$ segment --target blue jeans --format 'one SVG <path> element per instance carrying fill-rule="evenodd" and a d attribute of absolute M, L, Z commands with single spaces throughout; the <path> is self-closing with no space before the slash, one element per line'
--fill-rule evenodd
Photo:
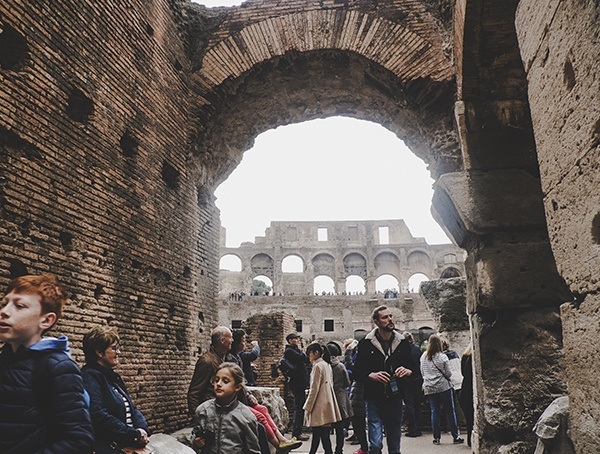
<path fill-rule="evenodd" d="M 395 399 L 366 399 L 366 409 L 368 425 L 369 445 L 369 454 L 381 454 L 383 447 L 383 431 L 385 427 L 388 451 L 389 454 L 400 454 L 401 429 L 402 425 L 402 401 L 399 397 Z"/>
<path fill-rule="evenodd" d="M 428 395 L 431 411 L 431 421 L 434 439 L 441 439 L 441 428 L 440 424 L 441 410 L 442 403 L 444 408 L 451 433 L 454 439 L 458 438 L 459 434 L 457 424 L 457 420 L 454 406 L 453 391 L 451 388 L 443 392 Z"/>

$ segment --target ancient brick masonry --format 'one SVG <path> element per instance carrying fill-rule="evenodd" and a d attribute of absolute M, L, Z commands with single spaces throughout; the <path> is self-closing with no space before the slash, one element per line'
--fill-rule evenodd
<path fill-rule="evenodd" d="M 473 335 L 478 410 L 473 449 L 480 453 L 531 453 L 535 441 L 531 430 L 538 416 L 557 394 L 566 394 L 565 369 L 569 384 L 571 431 L 578 453 L 596 452 L 600 403 L 594 362 L 597 355 L 600 249 L 598 113 L 598 29 L 600 5 L 596 0 L 531 1 L 451 0 L 248 0 L 242 7 L 210 10 L 181 0 L 82 0 L 76 3 L 6 0 L 0 3 L 0 282 L 25 272 L 56 272 L 72 291 L 72 303 L 57 331 L 71 335 L 79 362 L 81 336 L 95 322 L 119 326 L 124 339 L 122 372 L 154 429 L 167 430 L 185 425 L 185 393 L 199 346 L 206 347 L 208 330 L 217 323 L 216 296 L 219 218 L 213 199 L 214 188 L 233 170 L 259 133 L 278 126 L 337 114 L 377 122 L 392 131 L 426 162 L 436 182 L 432 211 L 468 255 L 466 262 L 468 312 Z"/>
<path fill-rule="evenodd" d="M 76 9 L 71 4 L 13 1 L 0 4 L 1 35 L 0 106 L 0 284 L 4 287 L 12 274 L 50 272 L 57 274 L 71 292 L 71 304 L 56 331 L 72 338 L 76 360 L 82 364 L 81 337 L 93 324 L 106 323 L 118 327 L 123 339 L 122 370 L 133 396 L 155 429 L 168 430 L 187 424 L 185 393 L 199 344 L 216 321 L 211 303 L 218 271 L 215 252 L 220 222 L 210 192 L 202 186 L 202 179 L 186 161 L 187 77 L 180 66 L 186 59 L 170 8 L 162 1 L 149 8 L 133 1 L 78 2 Z"/>

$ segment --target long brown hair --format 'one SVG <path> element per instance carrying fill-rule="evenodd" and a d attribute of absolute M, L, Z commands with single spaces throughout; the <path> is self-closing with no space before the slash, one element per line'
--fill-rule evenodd
<path fill-rule="evenodd" d="M 429 338 L 429 340 L 426 352 L 426 358 L 431 361 L 434 356 L 439 353 L 443 352 L 442 342 L 440 337 L 436 334 L 432 334 Z"/>

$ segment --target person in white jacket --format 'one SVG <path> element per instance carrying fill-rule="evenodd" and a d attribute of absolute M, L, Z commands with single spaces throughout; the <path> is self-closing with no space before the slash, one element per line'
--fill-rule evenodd
<path fill-rule="evenodd" d="M 421 356 L 420 363 L 421 372 L 423 377 L 423 389 L 424 393 L 429 399 L 431 411 L 431 421 L 434 439 L 433 443 L 437 445 L 441 445 L 441 434 L 440 415 L 442 404 L 446 413 L 447 419 L 450 425 L 450 429 L 455 444 L 465 442 L 459 435 L 453 397 L 453 392 L 450 378 L 452 372 L 449 363 L 448 357 L 443 353 L 441 338 L 434 334 L 430 336 L 428 346 L 426 352 Z"/>

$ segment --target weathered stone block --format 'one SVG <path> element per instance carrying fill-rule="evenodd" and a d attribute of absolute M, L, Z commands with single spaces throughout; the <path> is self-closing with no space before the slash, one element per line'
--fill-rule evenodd
<path fill-rule="evenodd" d="M 535 445 L 535 438 L 532 429 L 545 408 L 558 396 L 566 394 L 567 390 L 562 363 L 562 342 L 560 317 L 557 306 L 553 308 L 530 310 L 490 311 L 477 313 L 472 318 L 474 345 L 480 345 L 475 350 L 475 383 L 478 418 L 476 452 L 485 453 L 509 452 L 526 454 L 531 452 L 531 447 Z"/>
<path fill-rule="evenodd" d="M 549 405 L 540 417 L 533 430 L 538 438 L 535 454 L 575 454 L 574 448 L 570 438 L 569 419 L 569 399 L 567 395 L 556 399 Z"/>
<path fill-rule="evenodd" d="M 444 220 L 445 225 L 460 246 L 465 247 L 468 239 L 474 235 L 480 235 L 503 229 L 529 228 L 543 226 L 545 222 L 539 181 L 523 170 L 498 170 L 486 172 L 476 171 L 446 174 L 440 177 L 435 185 L 432 213 L 439 220 Z"/>
<path fill-rule="evenodd" d="M 248 387 L 248 388 L 261 404 L 267 407 L 272 418 L 280 430 L 284 433 L 288 426 L 289 416 L 288 411 L 285 405 L 285 402 L 281 396 L 279 388 L 269 387 Z"/>
<path fill-rule="evenodd" d="M 600 268 L 600 145 L 577 162 L 574 166 L 554 188 L 545 199 L 548 224 L 548 231 L 558 270 L 567 282 L 574 293 L 583 295 L 600 291 L 600 278 L 597 273 Z"/>
<path fill-rule="evenodd" d="M 519 3 L 516 20 L 520 47 L 527 53 L 522 57 L 528 67 L 529 97 L 543 191 L 548 196 L 567 173 L 576 166 L 577 161 L 583 158 L 598 145 L 598 120 L 600 116 L 600 105 L 598 101 L 600 90 L 600 68 L 597 63 L 598 50 L 600 45 L 597 32 L 597 23 L 600 16 L 600 4 L 595 1 L 552 1 L 544 4 L 531 0 Z M 588 190 L 594 190 L 593 186 L 586 186 Z"/>
<path fill-rule="evenodd" d="M 565 367 L 569 385 L 571 437 L 578 453 L 598 452 L 598 435 L 600 431 L 600 396 L 598 392 L 598 371 L 600 367 L 600 347 L 598 341 L 600 337 L 600 330 L 598 322 L 600 311 L 600 295 L 587 295 L 584 302 L 577 309 L 570 303 L 561 305 L 561 312 L 565 350 Z"/>
<path fill-rule="evenodd" d="M 421 283 L 420 292 L 427 305 L 431 310 L 434 318 L 438 323 L 438 331 L 462 331 L 469 330 L 469 322 L 466 307 L 466 278 L 454 278 L 440 280 L 428 281 Z"/>
<path fill-rule="evenodd" d="M 530 235 L 526 238 L 501 235 L 491 236 L 469 255 L 466 262 L 469 276 L 468 301 L 470 313 L 478 312 L 478 308 L 495 309 L 555 305 L 559 305 L 570 298 L 568 290 L 555 269 L 553 257 L 548 242 Z"/>
<path fill-rule="evenodd" d="M 151 435 L 150 440 L 150 444 L 155 450 L 156 454 L 195 454 L 195 451 L 193 449 L 178 441 L 177 438 L 166 434 L 159 433 Z"/>

